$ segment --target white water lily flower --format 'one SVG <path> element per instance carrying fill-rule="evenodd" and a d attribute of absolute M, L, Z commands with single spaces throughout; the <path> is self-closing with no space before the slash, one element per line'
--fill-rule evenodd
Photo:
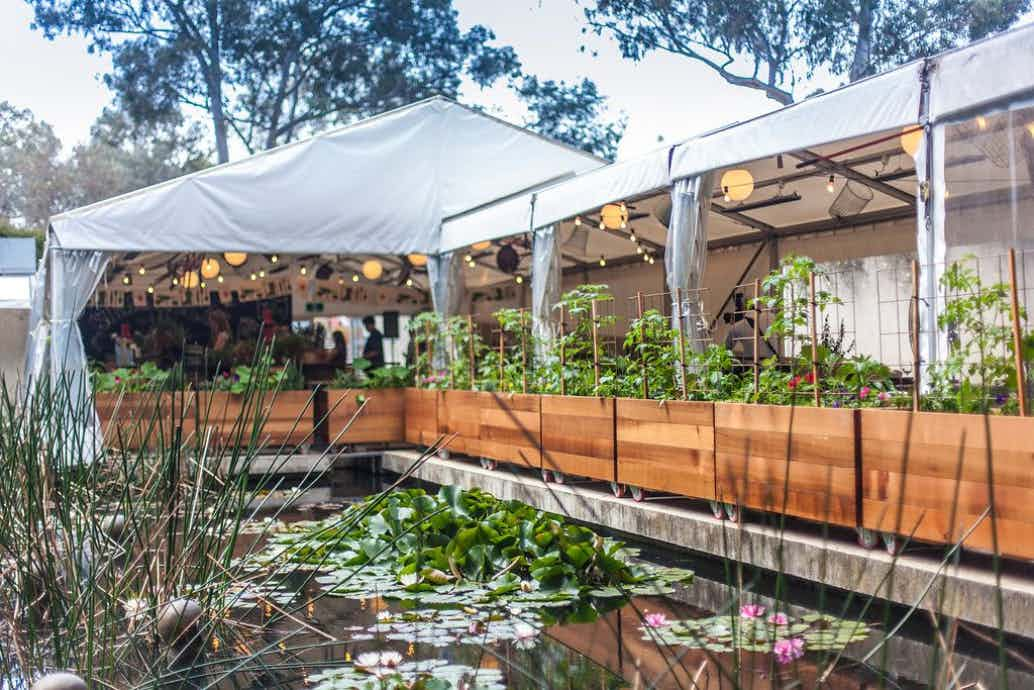
<path fill-rule="evenodd" d="M 522 592 L 526 593 L 530 593 L 535 591 L 539 588 L 539 584 L 537 581 L 529 580 L 522 580 L 520 584 L 520 588 Z"/>
<path fill-rule="evenodd" d="M 515 645 L 520 649 L 529 649 L 535 645 L 535 639 L 537 635 L 537 630 L 526 623 L 519 622 L 514 625 Z"/>
<path fill-rule="evenodd" d="M 390 611 L 386 610 L 383 610 L 377 613 L 377 619 L 380 623 L 391 619 L 392 615 Z"/>
<path fill-rule="evenodd" d="M 406 573 L 399 576 L 399 580 L 402 585 L 407 586 L 417 584 L 420 580 L 420 576 L 415 572 L 413 573 Z"/>
<path fill-rule="evenodd" d="M 380 679 L 393 675 L 404 658 L 398 651 L 390 651 L 372 652 L 366 652 L 356 656 L 355 663 L 356 668 Z"/>

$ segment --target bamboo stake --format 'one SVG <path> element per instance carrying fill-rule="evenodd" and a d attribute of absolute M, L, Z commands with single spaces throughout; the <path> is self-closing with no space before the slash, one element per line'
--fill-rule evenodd
<path fill-rule="evenodd" d="M 920 329 L 919 294 L 920 270 L 918 261 L 912 260 L 912 286 L 911 307 L 910 311 L 912 330 L 913 377 L 914 379 L 912 401 L 913 411 L 918 412 L 921 406 L 920 391 L 920 347 L 919 343 Z"/>
<path fill-rule="evenodd" d="M 1021 325 L 1020 320 L 1020 308 L 1018 296 L 1016 265 L 1016 253 L 1014 248 L 1010 248 L 1008 257 L 1009 267 L 1011 302 L 1011 312 L 1014 352 L 1016 372 L 1017 393 L 1020 416 L 1027 416 L 1026 384 L 1023 358 Z"/>
<path fill-rule="evenodd" d="M 560 338 L 560 395 L 566 395 L 566 378 L 565 374 L 566 368 L 566 344 L 565 321 L 565 307 L 561 303 L 560 308 L 559 336 Z"/>
<path fill-rule="evenodd" d="M 641 292 L 636 292 L 637 313 L 640 324 L 640 360 L 642 371 L 642 395 L 644 399 L 649 399 L 649 394 L 648 374 L 645 348 L 645 338 L 642 331 L 643 305 L 643 296 Z"/>
<path fill-rule="evenodd" d="M 475 351 L 473 336 L 473 322 L 472 317 L 469 313 L 467 317 L 468 343 L 469 363 L 470 386 L 472 391 L 476 389 Z"/>
<path fill-rule="evenodd" d="M 430 334 L 430 324 L 425 322 L 424 326 L 425 340 L 425 348 L 428 356 L 427 363 L 428 368 L 427 373 L 429 379 L 433 372 L 433 345 Z"/>
<path fill-rule="evenodd" d="M 816 315 L 816 301 L 815 276 L 813 272 L 809 272 L 809 297 L 810 319 L 811 359 L 811 365 L 812 381 L 814 393 L 814 402 L 817 407 L 821 407 L 821 394 L 818 367 L 818 345 Z"/>
<path fill-rule="evenodd" d="M 526 395 L 528 391 L 527 370 L 527 358 L 526 327 L 525 323 L 526 312 L 523 308 L 520 313 L 521 346 L 522 366 L 522 392 Z"/>
<path fill-rule="evenodd" d="M 674 314 L 678 333 L 679 365 L 681 373 L 681 392 L 683 401 L 688 399 L 687 380 L 687 371 L 685 354 L 685 336 L 682 318 L 682 303 L 681 288 L 676 286 L 674 307 L 676 311 Z"/>
<path fill-rule="evenodd" d="M 754 401 L 756 401 L 759 395 L 760 373 L 760 314 L 761 312 L 759 304 L 760 290 L 760 280 L 755 278 L 753 286 L 754 297 L 753 302 L 754 319 L 752 336 L 753 340 L 753 352 L 752 356 Z"/>
<path fill-rule="evenodd" d="M 600 384 L 600 367 L 598 345 L 598 328 L 597 305 L 594 299 L 591 303 L 592 335 L 592 348 L 593 354 L 594 376 L 595 387 L 594 391 L 598 396 L 598 391 Z"/>

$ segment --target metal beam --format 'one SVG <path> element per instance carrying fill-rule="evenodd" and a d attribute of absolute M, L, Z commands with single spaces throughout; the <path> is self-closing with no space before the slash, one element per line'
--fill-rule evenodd
<path fill-rule="evenodd" d="M 915 196 L 904 191 L 859 172 L 844 164 L 824 158 L 810 150 L 804 149 L 802 154 L 793 151 L 790 155 L 802 161 L 808 161 L 817 168 L 830 172 L 839 174 L 846 178 L 867 186 L 875 190 L 909 204 L 914 208 Z"/>
<path fill-rule="evenodd" d="M 711 207 L 711 211 L 735 221 L 739 223 L 762 231 L 769 234 L 777 231 L 776 227 L 740 212 L 728 209 L 718 204 L 712 202 Z"/>
<path fill-rule="evenodd" d="M 850 219 L 830 219 L 777 228 L 770 234 L 763 232 L 759 232 L 712 240 L 708 242 L 708 250 L 714 249 L 740 246 L 763 241 L 770 237 L 783 238 L 828 231 L 850 228 L 909 217 L 914 217 L 915 213 L 913 208 L 905 206 L 900 206 L 892 208 L 861 214 Z"/>

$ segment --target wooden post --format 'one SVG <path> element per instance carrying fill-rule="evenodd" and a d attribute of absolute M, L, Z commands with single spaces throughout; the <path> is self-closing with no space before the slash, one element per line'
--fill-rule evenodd
<path fill-rule="evenodd" d="M 504 388 L 504 359 L 505 355 L 504 342 L 504 330 L 501 324 L 500 326 L 499 332 L 498 353 L 498 357 L 499 387 L 501 392 Z"/>
<path fill-rule="evenodd" d="M 761 312 L 759 299 L 760 297 L 760 280 L 755 278 L 753 286 L 754 297 L 753 302 L 754 319 L 752 336 L 753 348 L 752 360 L 753 374 L 753 384 L 754 400 L 756 401 L 759 394 L 760 372 L 760 314 Z"/>
<path fill-rule="evenodd" d="M 637 313 L 640 324 L 640 359 L 642 371 L 642 395 L 644 399 L 649 399 L 648 371 L 645 350 L 645 339 L 642 332 L 642 322 L 644 310 L 643 307 L 643 296 L 641 292 L 636 292 Z"/>
<path fill-rule="evenodd" d="M 469 367 L 470 383 L 471 390 L 476 390 L 475 350 L 473 337 L 474 333 L 472 315 L 468 314 L 467 318 L 468 340 Z"/>
<path fill-rule="evenodd" d="M 1027 416 L 1026 384 L 1023 358 L 1022 341 L 1016 267 L 1016 253 L 1014 248 L 1010 248 L 1008 256 L 1011 300 L 1011 312 L 1014 352 L 1016 372 L 1017 392 L 1020 416 Z"/>
<path fill-rule="evenodd" d="M 674 311 L 673 315 L 675 318 L 678 336 L 678 348 L 679 364 L 681 375 L 681 392 L 683 400 L 688 400 L 687 371 L 685 353 L 685 337 L 682 318 L 682 301 L 681 288 L 676 286 L 675 291 Z"/>
<path fill-rule="evenodd" d="M 911 341 L 913 360 L 913 375 L 914 379 L 912 401 L 913 411 L 919 412 L 921 406 L 920 391 L 920 368 L 921 364 L 919 338 L 920 332 L 919 290 L 920 274 L 920 269 L 918 260 L 912 260 L 912 292 L 910 310 L 912 336 Z"/>
<path fill-rule="evenodd" d="M 429 378 L 433 372 L 433 345 L 430 334 L 430 324 L 425 322 L 424 326 L 425 340 L 425 349 L 427 356 L 427 364 L 428 368 L 427 375 Z"/>
<path fill-rule="evenodd" d="M 592 335 L 592 343 L 594 374 L 594 383 L 595 385 L 594 392 L 597 396 L 600 383 L 600 363 L 599 358 L 598 335 L 597 303 L 594 299 L 591 303 Z"/>
<path fill-rule="evenodd" d="M 821 393 L 818 366 L 818 350 L 816 300 L 815 277 L 814 272 L 809 272 L 809 297 L 810 319 L 811 359 L 811 365 L 812 381 L 814 393 L 814 402 L 816 407 L 821 407 Z"/>
<path fill-rule="evenodd" d="M 560 343 L 560 395 L 566 395 L 566 379 L 565 375 L 566 363 L 566 343 L 565 320 L 565 309 L 563 304 L 560 304 L 560 311 L 559 333 Z"/>
<path fill-rule="evenodd" d="M 526 312 L 523 308 L 520 312 L 521 349 L 522 365 L 522 393 L 527 394 L 528 390 L 527 373 L 527 367 L 526 328 L 525 321 Z"/>

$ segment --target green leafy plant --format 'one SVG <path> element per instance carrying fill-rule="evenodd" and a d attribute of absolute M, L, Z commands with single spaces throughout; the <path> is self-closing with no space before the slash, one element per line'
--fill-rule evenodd
<path fill-rule="evenodd" d="M 444 361 L 442 353 L 442 321 L 440 315 L 432 310 L 418 314 L 409 320 L 410 338 L 414 348 L 413 370 L 416 384 L 420 387 L 427 388 L 442 388 L 447 387 L 448 378 L 445 372 L 439 370 L 439 362 L 435 361 L 440 358 Z"/>
<path fill-rule="evenodd" d="M 618 357 L 615 362 L 615 371 L 601 377 L 601 387 L 605 387 L 609 394 L 625 397 L 642 397 L 645 378 L 648 395 L 651 399 L 667 400 L 679 397 L 679 377 L 680 359 L 678 349 L 678 333 L 671 325 L 669 319 L 656 309 L 650 309 L 631 323 L 624 341 L 624 351 L 631 354 L 627 357 Z"/>
<path fill-rule="evenodd" d="M 138 368 L 120 368 L 109 372 L 98 369 L 91 370 L 91 384 L 94 391 L 99 393 L 120 392 L 138 392 L 151 391 L 172 385 L 182 388 L 182 371 L 179 367 L 168 370 L 161 369 L 154 362 L 145 362 Z"/>
<path fill-rule="evenodd" d="M 257 385 L 263 389 L 273 391 L 300 390 L 305 388 L 304 377 L 296 365 L 291 361 L 280 367 L 273 366 L 271 353 L 262 353 L 251 365 L 239 365 L 233 368 L 232 372 L 226 372 L 213 378 L 209 386 L 212 390 L 237 394 L 241 394 Z"/>
<path fill-rule="evenodd" d="M 621 388 L 613 373 L 617 369 L 623 370 L 627 363 L 617 362 L 603 353 L 601 347 L 599 355 L 601 371 L 600 388 L 596 387 L 593 350 L 593 324 L 592 311 L 593 303 L 599 304 L 613 301 L 613 297 L 608 292 L 608 286 L 601 284 L 584 284 L 562 295 L 555 309 L 563 311 L 566 326 L 564 335 L 554 340 L 548 358 L 539 374 L 544 392 L 559 393 L 563 379 L 566 394 L 588 396 L 607 394 L 603 389 L 604 383 L 610 389 Z M 604 329 L 616 323 L 613 314 L 605 314 L 597 307 L 596 329 Z M 562 365 L 560 354 L 561 346 L 564 352 Z"/>
<path fill-rule="evenodd" d="M 371 362 L 364 358 L 355 358 L 350 369 L 340 369 L 335 372 L 335 376 L 331 384 L 332 388 L 344 389 L 367 388 L 371 389 L 394 388 L 400 388 L 413 385 L 413 372 L 410 367 L 402 365 L 388 365 L 375 369 L 370 370 Z"/>

